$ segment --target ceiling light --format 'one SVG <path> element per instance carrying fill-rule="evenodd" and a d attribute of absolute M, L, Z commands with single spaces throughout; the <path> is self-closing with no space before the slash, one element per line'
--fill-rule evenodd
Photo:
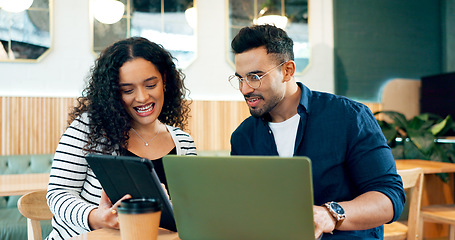
<path fill-rule="evenodd" d="M 197 24 L 197 12 L 195 7 L 190 7 L 192 8 L 188 8 L 185 12 L 185 17 L 188 24 L 191 28 L 195 29 Z"/>
<path fill-rule="evenodd" d="M 123 17 L 125 9 L 125 5 L 123 3 L 116 0 L 95 0 L 93 5 L 94 15 L 95 19 L 102 23 L 107 24 L 113 24 L 117 22 Z"/>
<path fill-rule="evenodd" d="M 285 29 L 288 21 L 288 19 L 286 16 L 274 15 L 264 15 L 254 20 L 254 23 L 257 25 L 263 25 L 268 24 L 273 25 L 279 28 L 284 29 Z"/>
<path fill-rule="evenodd" d="M 33 0 L 0 0 L 0 6 L 3 10 L 16 13 L 21 12 L 28 9 L 33 4 Z"/>

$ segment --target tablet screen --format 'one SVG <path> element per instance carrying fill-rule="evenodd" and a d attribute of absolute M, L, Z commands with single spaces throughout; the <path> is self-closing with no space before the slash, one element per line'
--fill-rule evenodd
<path fill-rule="evenodd" d="M 163 189 L 160 181 L 154 169 L 151 161 L 144 158 L 128 156 L 118 156 L 106 155 L 90 154 L 85 157 L 88 163 L 95 174 L 112 203 L 115 203 L 125 195 L 129 194 L 134 198 L 156 198 L 160 200 L 163 206 L 160 223 L 160 227 L 173 231 L 177 231 L 173 214 L 172 206 L 167 195 Z"/>

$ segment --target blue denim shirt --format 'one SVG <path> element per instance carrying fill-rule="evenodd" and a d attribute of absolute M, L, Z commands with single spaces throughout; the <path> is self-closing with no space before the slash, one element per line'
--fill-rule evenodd
<path fill-rule="evenodd" d="M 378 191 L 389 197 L 393 204 L 394 214 L 393 221 L 397 220 L 402 213 L 406 197 L 404 191 L 401 178 L 397 173 L 394 159 L 380 128 L 369 108 L 362 104 L 341 96 L 310 90 L 301 83 L 297 83 L 302 91 L 300 102 L 297 110 L 300 118 L 295 145 L 294 156 L 308 156 L 312 161 L 314 201 L 314 205 L 321 205 L 329 201 L 349 201 L 362 194 L 371 191 Z M 251 116 L 240 124 L 231 137 L 231 155 L 278 155 L 277 149 L 272 132 L 265 118 L 256 118 Z M 334 235 L 324 234 L 323 239 L 383 239 L 383 226 L 373 229 L 361 231 L 335 231 Z"/>

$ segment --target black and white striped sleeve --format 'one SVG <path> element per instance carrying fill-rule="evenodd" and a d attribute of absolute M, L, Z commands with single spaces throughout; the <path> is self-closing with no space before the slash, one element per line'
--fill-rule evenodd
<path fill-rule="evenodd" d="M 195 143 L 192 137 L 187 133 L 178 128 L 174 128 L 173 131 L 175 132 L 170 134 L 175 138 L 174 141 L 176 143 L 176 147 L 179 148 L 177 152 L 178 155 L 197 155 L 197 152 Z"/>
<path fill-rule="evenodd" d="M 88 133 L 87 118 L 78 118 L 70 125 L 62 136 L 56 150 L 50 174 L 47 196 L 47 201 L 51 211 L 54 215 L 53 222 L 53 230 L 48 239 L 64 239 L 90 231 L 88 220 L 88 216 L 91 210 L 97 207 L 100 200 L 101 186 L 89 167 L 85 159 L 85 154 L 82 149 L 87 141 L 87 131 Z"/>

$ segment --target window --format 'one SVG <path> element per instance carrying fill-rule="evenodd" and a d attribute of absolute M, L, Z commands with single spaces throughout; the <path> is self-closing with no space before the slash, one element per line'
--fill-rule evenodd
<path fill-rule="evenodd" d="M 105 0 L 92 0 L 94 13 L 93 22 L 93 51 L 97 54 L 112 43 L 131 36 L 141 36 L 161 45 L 169 51 L 177 60 L 176 65 L 180 68 L 185 68 L 195 60 L 196 54 L 197 41 L 195 29 L 196 23 L 196 9 L 192 0 L 121 0 L 125 7 L 123 15 L 119 21 L 111 24 L 103 23 L 96 18 L 97 11 L 107 11 L 106 5 L 102 8 L 96 8 L 96 1 L 107 1 Z M 106 0 L 110 2 L 116 0 Z"/>
<path fill-rule="evenodd" d="M 8 6 L 0 6 L 0 61 L 9 61 L 7 62 L 18 61 L 35 62 L 39 60 L 50 51 L 52 41 L 51 34 L 51 12 L 50 7 L 52 4 L 52 0 L 35 0 L 31 6 L 25 10 L 18 9 L 14 9 L 14 6 L 11 6 L 11 10 Z M 17 1 L 16 3 L 21 3 L 21 1 Z"/>
<path fill-rule="evenodd" d="M 231 50 L 230 45 L 231 41 L 241 28 L 255 24 L 261 24 L 265 23 L 274 24 L 279 27 L 283 28 L 294 41 L 294 52 L 297 69 L 296 72 L 302 72 L 309 63 L 310 51 L 308 33 L 308 0 L 228 0 L 228 41 L 227 45 L 228 53 L 228 60 L 232 65 L 234 61 L 234 55 Z"/>

